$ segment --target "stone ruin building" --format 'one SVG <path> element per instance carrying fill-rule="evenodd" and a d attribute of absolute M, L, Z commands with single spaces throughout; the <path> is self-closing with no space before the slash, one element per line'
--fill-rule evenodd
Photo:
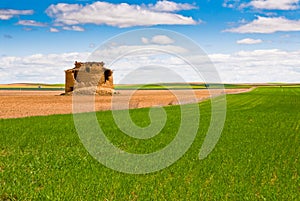
<path fill-rule="evenodd" d="M 65 70 L 65 95 L 70 95 L 74 93 L 78 94 L 89 95 L 112 95 L 114 90 L 113 79 L 113 71 L 109 69 L 104 67 L 104 62 L 79 62 L 75 61 L 75 67 L 71 69 Z"/>

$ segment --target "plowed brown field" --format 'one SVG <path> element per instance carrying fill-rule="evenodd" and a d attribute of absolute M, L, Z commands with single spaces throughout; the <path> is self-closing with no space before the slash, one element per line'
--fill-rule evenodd
<path fill-rule="evenodd" d="M 68 114 L 73 112 L 72 107 L 73 103 L 72 96 L 59 96 L 64 91 L 28 91 L 0 90 L 0 118 L 17 118 L 31 116 L 42 116 L 54 114 Z M 157 106 L 173 105 L 178 104 L 178 96 L 176 97 L 171 91 L 165 90 L 140 90 L 135 92 L 128 90 L 121 90 L 120 93 L 113 96 L 95 96 L 95 111 L 101 110 L 124 109 L 124 100 L 130 108 L 137 108 Z M 176 90 L 180 97 L 184 97 L 185 102 L 180 100 L 181 103 L 187 103 L 194 98 L 192 102 L 196 100 L 198 102 L 211 96 L 222 94 L 222 90 L 212 90 L 210 95 L 209 90 L 194 90 L 195 97 L 190 95 L 191 91 L 180 90 Z M 225 93 L 238 93 L 248 91 L 250 89 L 226 89 Z M 120 102 L 122 106 L 118 107 L 118 101 Z"/>

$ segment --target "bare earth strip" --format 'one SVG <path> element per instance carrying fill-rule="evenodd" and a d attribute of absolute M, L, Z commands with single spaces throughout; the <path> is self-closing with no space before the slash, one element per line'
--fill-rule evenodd
<path fill-rule="evenodd" d="M 72 96 L 59 96 L 63 91 L 26 91 L 0 90 L 0 118 L 17 118 L 31 116 L 43 116 L 55 114 L 68 114 L 72 113 Z M 118 101 L 121 101 L 124 107 L 124 100 L 129 108 L 137 108 L 157 106 L 175 105 L 179 102 L 177 97 L 174 94 L 167 90 L 140 90 L 135 92 L 128 90 L 121 90 L 119 94 L 113 96 L 95 96 L 95 110 L 99 111 L 100 110 L 125 109 L 121 107 L 118 108 Z M 211 90 L 211 95 L 208 90 L 194 90 L 195 96 L 191 97 L 191 91 L 181 90 L 176 90 L 176 93 L 181 94 L 178 96 L 184 97 L 187 103 L 194 98 L 197 102 L 222 93 L 222 90 Z M 225 93 L 239 93 L 248 91 L 251 89 L 226 89 Z M 112 108 L 112 102 L 113 101 L 114 105 Z"/>

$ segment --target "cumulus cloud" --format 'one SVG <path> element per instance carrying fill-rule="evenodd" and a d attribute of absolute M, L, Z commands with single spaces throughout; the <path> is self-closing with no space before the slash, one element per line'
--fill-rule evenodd
<path fill-rule="evenodd" d="M 230 8 L 235 8 L 239 7 L 240 1 L 241 0 L 224 0 L 223 4 L 222 5 L 223 7 Z"/>
<path fill-rule="evenodd" d="M 174 40 L 169 37 L 165 35 L 157 35 L 153 37 L 151 41 L 153 42 L 151 43 L 166 45 L 166 44 L 170 44 L 174 43 Z"/>
<path fill-rule="evenodd" d="M 8 20 L 16 16 L 23 15 L 31 15 L 35 12 L 32 10 L 22 10 L 6 9 L 0 9 L 0 20 Z"/>
<path fill-rule="evenodd" d="M 299 0 L 252 0 L 251 2 L 247 3 L 241 5 L 242 9 L 244 7 L 252 7 L 257 9 L 276 10 L 294 10 L 299 8 Z"/>
<path fill-rule="evenodd" d="M 26 31 L 30 31 L 35 30 L 33 28 L 29 27 L 23 27 L 22 30 Z"/>
<path fill-rule="evenodd" d="M 145 37 L 142 37 L 141 40 L 143 44 L 148 44 L 149 43 L 149 39 Z"/>
<path fill-rule="evenodd" d="M 65 26 L 61 29 L 66 30 L 77 31 L 81 32 L 86 30 L 85 29 L 79 26 Z"/>
<path fill-rule="evenodd" d="M 90 59 L 93 60 L 92 58 L 100 58 L 106 61 L 106 66 L 114 70 L 114 82 L 118 84 L 127 84 L 131 83 L 138 84 L 165 82 L 189 82 L 202 79 L 197 73 L 194 68 L 187 64 L 187 62 L 177 55 L 190 55 L 188 49 L 174 45 L 168 45 L 146 44 L 148 45 L 124 46 L 116 46 L 112 48 L 110 47 L 95 53 Z"/>
<path fill-rule="evenodd" d="M 239 44 L 244 44 L 249 45 L 262 43 L 263 41 L 260 39 L 245 38 L 245 39 L 238 40 L 236 43 Z"/>
<path fill-rule="evenodd" d="M 265 50 L 243 51 L 236 52 L 231 54 L 213 54 L 209 55 L 211 59 L 214 63 L 224 83 L 225 82 L 249 83 L 253 83 L 278 82 L 299 82 L 300 72 L 300 60 L 299 62 L 300 51 L 290 51 L 290 52 L 277 49 L 267 49 Z"/>
<path fill-rule="evenodd" d="M 60 31 L 56 28 L 52 27 L 50 27 L 49 31 L 55 33 L 55 32 L 59 32 Z"/>
<path fill-rule="evenodd" d="M 52 54 L 37 54 L 25 56 L 8 56 L 0 57 L 0 61 L 3 66 L 0 70 L 0 83 L 28 82 L 55 83 L 64 83 L 64 70 L 72 67 L 75 60 L 84 61 L 89 57 L 89 53 L 84 53 L 72 52 L 74 53 Z"/>
<path fill-rule="evenodd" d="M 153 36 L 153 37 L 149 39 L 145 37 L 142 37 L 141 40 L 143 44 L 148 44 L 152 43 L 153 44 L 166 45 L 174 43 L 175 41 L 169 37 L 165 35 L 157 35 Z"/>
<path fill-rule="evenodd" d="M 104 49 L 101 48 L 94 51 L 89 59 L 93 60 L 97 60 L 100 58 L 108 65 L 110 65 L 116 61 L 125 57 L 130 58 L 129 60 L 134 61 L 133 64 L 136 62 L 141 63 L 136 61 L 143 58 L 155 57 L 152 55 L 157 55 L 162 53 L 163 52 L 171 52 L 175 54 L 188 54 L 189 52 L 188 50 L 183 47 L 170 44 L 164 45 L 149 43 L 150 44 L 136 45 L 123 45 L 113 44 L 104 48 Z M 133 65 L 128 65 L 131 66 Z"/>
<path fill-rule="evenodd" d="M 78 52 L 61 54 L 36 54 L 22 57 L 8 56 L 0 57 L 0 61 L 4 67 L 0 71 L 0 83 L 23 82 L 36 82 L 59 83 L 64 83 L 64 70 L 73 67 L 74 61 L 104 61 L 107 67 L 115 70 L 114 80 L 117 83 L 129 72 L 137 66 L 157 65 L 170 66 L 178 67 L 179 72 L 186 73 L 180 68 L 177 65 L 176 59 L 169 60 L 167 55 L 159 56 L 166 53 L 159 52 L 162 48 L 167 52 L 185 53 L 187 51 L 183 48 L 172 45 L 160 45 L 154 44 L 129 46 L 127 45 L 115 45 L 107 48 L 94 51 L 92 56 L 88 53 L 76 53 Z M 154 76 L 157 81 L 160 77 Z M 166 77 L 164 73 L 164 77 L 161 78 L 162 80 Z M 117 57 L 119 59 L 115 61 Z"/>
<path fill-rule="evenodd" d="M 171 2 L 173 1 L 161 0 L 163 1 L 159 1 L 155 4 L 150 4 L 149 7 L 151 10 L 160 11 L 165 11 L 170 12 L 184 10 L 189 10 L 198 8 L 194 5 L 186 3 L 181 3 Z"/>
<path fill-rule="evenodd" d="M 48 26 L 46 25 L 48 24 L 39 22 L 32 20 L 19 20 L 17 23 L 17 25 L 32 26 L 43 27 Z"/>
<path fill-rule="evenodd" d="M 170 4 L 174 6 L 168 10 L 175 11 L 181 9 L 188 9 L 188 4 L 178 4 L 173 2 L 167 1 L 158 2 L 159 5 L 165 5 L 160 7 L 161 10 L 156 10 L 159 8 L 155 8 L 157 4 L 151 6 L 147 6 L 132 5 L 125 3 L 116 4 L 105 2 L 98 1 L 91 4 L 82 5 L 80 4 L 67 4 L 65 3 L 53 4 L 48 7 L 46 11 L 47 15 L 54 18 L 55 22 L 66 25 L 91 24 L 95 24 L 100 25 L 105 24 L 110 26 L 114 26 L 122 28 L 136 26 L 168 25 L 183 25 L 198 24 L 192 17 L 188 17 L 178 14 L 166 11 L 166 4 Z"/>
<path fill-rule="evenodd" d="M 292 31 L 300 31 L 300 20 L 291 20 L 287 19 L 284 17 L 264 17 L 258 16 L 257 19 L 256 19 L 249 23 L 240 26 L 240 27 L 224 30 L 224 32 L 243 33 L 273 33 L 281 31 L 283 32 Z"/>
<path fill-rule="evenodd" d="M 214 64 L 223 82 L 230 83 L 254 83 L 277 82 L 299 82 L 300 72 L 300 51 L 286 51 L 278 49 L 261 49 L 263 50 L 244 51 L 240 51 L 229 54 L 212 54 L 208 55 Z M 64 83 L 64 70 L 73 66 L 74 61 L 87 61 L 88 58 L 97 61 L 89 57 L 89 53 L 84 53 L 73 52 L 75 53 L 55 54 L 38 54 L 21 57 L 16 57 L 10 56 L 0 57 L 0 61 L 2 64 L 0 71 L 0 83 L 23 82 L 35 82 Z M 169 68 L 179 75 L 187 81 L 201 81 L 198 76 L 188 64 L 180 58 L 173 54 L 172 55 L 161 52 L 149 52 L 141 51 L 140 53 L 136 52 L 131 55 L 126 54 L 123 58 L 119 59 L 113 63 L 107 63 L 107 67 L 112 68 L 114 72 L 115 83 L 121 83 L 127 73 L 138 67 L 155 66 L 148 72 L 146 67 L 137 72 L 145 76 L 145 80 L 149 80 L 149 72 L 153 74 L 158 70 L 163 70 L 163 68 Z M 98 53 L 102 55 L 101 59 L 106 62 L 111 54 L 119 55 L 123 52 L 128 52 L 128 48 L 135 50 L 141 46 L 128 47 L 122 46 L 117 46 L 111 52 L 104 50 Z M 206 61 L 203 57 L 206 55 L 189 55 L 185 58 L 190 61 Z M 165 76 L 152 76 L 154 81 L 169 81 L 165 74 L 161 74 Z M 159 47 L 155 45 L 146 45 L 154 50 Z M 174 50 L 176 46 L 163 47 Z M 177 48 L 178 53 L 183 49 Z M 201 65 L 206 63 L 197 62 Z"/>

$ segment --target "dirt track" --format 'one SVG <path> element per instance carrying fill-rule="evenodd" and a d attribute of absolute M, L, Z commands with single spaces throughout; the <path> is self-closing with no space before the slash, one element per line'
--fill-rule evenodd
<path fill-rule="evenodd" d="M 64 91 L 10 91 L 0 90 L 0 118 L 15 118 L 31 116 L 42 116 L 54 114 L 67 114 L 72 113 L 72 96 L 59 96 Z M 144 90 L 136 91 L 131 95 L 132 91 L 122 90 L 120 93 L 113 96 L 95 96 L 95 110 L 124 109 L 125 105 L 127 105 L 131 108 L 140 108 L 144 107 L 172 105 L 178 104 L 178 100 L 181 103 L 187 103 L 196 101 L 198 102 L 204 99 L 208 98 L 212 95 L 214 96 L 223 93 L 219 90 L 214 90 L 210 92 L 214 93 L 210 94 L 208 90 L 194 90 L 195 96 L 190 93 L 194 91 L 176 90 L 177 95 L 176 96 L 169 91 L 165 90 Z M 250 89 L 227 89 L 225 93 L 236 93 L 248 91 Z M 84 98 L 91 98 L 86 96 L 80 101 L 84 101 Z"/>

